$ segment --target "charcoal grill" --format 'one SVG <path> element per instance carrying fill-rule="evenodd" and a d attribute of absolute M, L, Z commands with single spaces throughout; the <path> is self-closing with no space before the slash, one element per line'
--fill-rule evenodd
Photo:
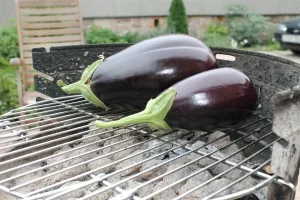
<path fill-rule="evenodd" d="M 49 53 L 43 48 L 33 49 L 33 58 L 34 68 L 47 76 L 35 76 L 35 89 L 51 98 L 47 99 L 37 99 L 37 103 L 12 110 L 0 117 L 0 199 L 132 199 L 136 200 L 155 199 L 239 199 L 256 196 L 260 199 L 267 199 L 268 185 L 274 184 L 293 192 L 296 184 L 285 180 L 265 169 L 271 162 L 272 148 L 275 142 L 285 142 L 272 131 L 273 115 L 272 98 L 276 93 L 299 84 L 300 66 L 294 62 L 273 56 L 245 51 L 219 48 L 212 48 L 220 66 L 233 67 L 244 71 L 254 82 L 259 96 L 260 106 L 251 117 L 232 127 L 220 127 L 216 132 L 176 129 L 170 133 L 159 131 L 152 131 L 144 124 L 112 129 L 99 129 L 92 124 L 96 119 L 111 120 L 137 112 L 134 105 L 113 105 L 109 111 L 100 110 L 78 95 L 66 96 L 55 84 L 56 80 L 61 79 L 70 83 L 78 80 L 83 69 L 103 52 L 108 57 L 129 45 L 80 45 L 69 47 L 53 47 Z"/>

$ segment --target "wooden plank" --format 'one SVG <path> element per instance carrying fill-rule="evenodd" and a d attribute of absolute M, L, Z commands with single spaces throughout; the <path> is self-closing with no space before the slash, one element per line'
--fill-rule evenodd
<path fill-rule="evenodd" d="M 21 20 L 23 22 L 48 22 L 59 21 L 57 22 L 63 21 L 80 20 L 79 17 L 80 17 L 78 13 L 74 14 L 66 15 L 57 15 L 39 16 L 23 16 Z"/>
<path fill-rule="evenodd" d="M 33 61 L 32 63 L 32 58 L 24 58 L 23 61 L 24 64 L 27 65 L 32 65 Z"/>
<path fill-rule="evenodd" d="M 45 49 L 49 49 L 51 47 L 59 46 L 63 46 L 78 45 L 82 43 L 80 42 L 63 42 L 61 43 L 42 44 L 31 44 L 23 45 L 23 50 L 32 50 L 34 48 L 40 48 L 44 47 Z"/>
<path fill-rule="evenodd" d="M 25 65 L 24 67 L 26 71 L 26 73 L 31 73 L 36 71 L 35 68 L 34 70 L 32 65 Z"/>
<path fill-rule="evenodd" d="M 23 58 L 32 58 L 32 52 L 30 51 L 24 51 L 23 54 Z"/>
<path fill-rule="evenodd" d="M 34 78 L 29 78 L 31 79 L 27 79 L 25 82 L 25 84 L 24 84 L 26 89 L 33 85 L 34 85 Z"/>
<path fill-rule="evenodd" d="M 82 31 L 78 28 L 62 28 L 60 29 L 53 29 L 35 30 L 22 30 L 22 35 L 25 36 L 42 36 L 59 35 L 63 35 L 76 34 L 80 34 Z"/>
<path fill-rule="evenodd" d="M 78 13 L 79 11 L 79 7 L 74 7 L 68 8 L 70 7 L 62 7 L 60 8 L 24 8 L 20 10 L 20 15 L 45 15 L 62 14 L 69 14 Z"/>
<path fill-rule="evenodd" d="M 79 41 L 81 40 L 81 36 L 79 35 L 65 35 L 63 36 L 58 36 L 40 37 L 24 37 L 23 40 L 23 44 L 27 44 L 42 43 L 49 43 L 66 42 L 75 41 Z"/>
<path fill-rule="evenodd" d="M 28 7 L 48 7 L 65 6 L 74 6 L 78 5 L 78 0 L 53 0 L 49 1 L 39 0 L 18 0 L 19 5 L 21 8 Z"/>
<path fill-rule="evenodd" d="M 78 27 L 80 26 L 80 22 L 78 21 L 64 21 L 62 22 L 58 22 L 40 23 L 21 23 L 20 25 L 22 29 L 49 29 L 54 28 L 52 29 L 59 28 L 63 28 Z"/>

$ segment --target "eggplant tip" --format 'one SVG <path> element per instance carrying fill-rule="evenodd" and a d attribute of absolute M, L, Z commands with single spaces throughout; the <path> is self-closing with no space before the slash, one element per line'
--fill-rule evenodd
<path fill-rule="evenodd" d="M 66 86 L 68 84 L 65 83 L 60 79 L 56 81 L 56 85 L 60 87 Z"/>

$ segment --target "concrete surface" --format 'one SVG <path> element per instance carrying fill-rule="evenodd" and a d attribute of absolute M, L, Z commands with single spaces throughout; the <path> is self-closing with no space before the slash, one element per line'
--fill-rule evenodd
<path fill-rule="evenodd" d="M 300 63 L 300 55 L 293 54 L 292 52 L 287 50 L 288 51 L 279 51 L 265 52 L 261 52 L 264 53 L 269 54 L 281 57 L 292 60 L 292 61 Z"/>

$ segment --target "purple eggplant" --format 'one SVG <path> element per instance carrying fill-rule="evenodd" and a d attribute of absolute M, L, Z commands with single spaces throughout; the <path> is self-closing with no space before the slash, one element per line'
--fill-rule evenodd
<path fill-rule="evenodd" d="M 126 50 L 113 55 L 106 59 L 109 60 L 116 59 L 128 56 L 130 56 L 145 52 L 159 49 L 163 48 L 180 47 L 194 47 L 203 48 L 208 50 L 211 51 L 208 46 L 207 46 L 201 41 L 191 36 L 183 34 L 168 34 L 170 35 L 166 35 L 154 37 L 140 42 L 127 48 L 126 49 Z"/>
<path fill-rule="evenodd" d="M 172 85 L 190 76 L 212 69 L 218 68 L 215 58 L 209 48 L 204 45 L 201 41 L 189 36 L 183 35 L 165 35 L 140 42 L 104 60 L 103 56 L 91 65 L 83 72 L 81 80 L 75 83 L 62 87 L 65 92 L 69 94 L 80 93 L 89 101 L 102 108 L 107 108 L 106 105 L 120 104 L 122 105 L 134 102 L 134 105 L 142 109 L 150 98 L 154 98 L 160 93 Z"/>
<path fill-rule="evenodd" d="M 161 93 L 154 99 L 149 100 L 144 111 L 113 121 L 106 122 L 100 121 L 95 122 L 97 127 L 106 128 L 117 127 L 127 125 L 131 125 L 139 123 L 146 123 L 153 129 L 160 129 L 169 130 L 173 127 L 195 130 L 200 129 L 210 130 L 216 127 L 223 127 L 238 122 L 245 117 L 249 116 L 257 107 L 258 103 L 258 97 L 254 86 L 250 79 L 245 74 L 238 70 L 231 68 L 218 68 L 201 73 L 187 78 L 173 85 Z"/>
<path fill-rule="evenodd" d="M 101 66 L 96 69 L 91 78 L 91 89 L 96 96 L 104 102 L 110 102 L 110 104 L 124 104 L 133 102 L 138 107 L 142 109 L 150 98 L 154 98 L 161 92 L 177 82 L 195 74 L 212 69 L 217 68 L 216 61 L 212 54 L 205 49 L 193 47 L 173 47 L 171 48 L 165 48 L 149 51 L 128 57 L 124 57 L 103 62 Z"/>

